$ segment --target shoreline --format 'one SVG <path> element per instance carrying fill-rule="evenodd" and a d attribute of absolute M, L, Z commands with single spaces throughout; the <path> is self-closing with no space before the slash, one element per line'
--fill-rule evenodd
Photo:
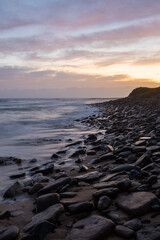
<path fill-rule="evenodd" d="M 70 169 L 63 170 L 63 160 L 60 169 L 54 167 L 54 163 L 58 157 L 58 153 L 53 154 L 52 161 L 37 168 L 31 169 L 30 173 L 32 177 L 32 181 L 26 181 L 25 185 L 20 182 L 16 184 L 6 192 L 5 196 L 10 199 L 26 197 L 25 204 L 20 201 L 11 204 L 9 203 L 0 204 L 0 217 L 1 229 L 16 224 L 18 239 L 27 235 L 26 240 L 36 239 L 37 234 L 46 235 L 43 239 L 48 240 L 55 239 L 59 240 L 61 239 L 72 240 L 81 236 L 81 239 L 90 240 L 93 234 L 98 237 L 94 239 L 107 239 L 111 240 L 130 239 L 143 240 L 146 231 L 151 240 L 155 230 L 160 238 L 160 204 L 159 200 L 160 194 L 159 188 L 160 184 L 160 111 L 158 107 L 159 101 L 156 105 L 154 100 L 142 101 L 125 98 L 103 103 L 93 104 L 101 109 L 99 116 L 92 116 L 81 120 L 82 123 L 97 128 L 97 133 L 85 136 L 84 140 L 70 143 L 66 147 L 75 149 L 72 156 L 75 166 Z M 87 224 L 93 229 L 93 233 L 88 233 Z M 82 229 L 75 227 L 79 224 L 84 225 Z M 47 223 L 46 234 L 43 226 L 46 226 Z M 26 233 L 22 232 L 25 227 Z M 50 208 L 49 214 L 46 210 Z M 94 223 L 96 218 L 97 225 Z M 105 230 L 102 228 L 104 223 Z"/>

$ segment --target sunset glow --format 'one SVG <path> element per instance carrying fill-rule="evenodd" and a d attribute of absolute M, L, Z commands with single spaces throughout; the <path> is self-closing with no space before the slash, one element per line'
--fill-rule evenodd
<path fill-rule="evenodd" d="M 77 97 L 86 97 L 83 93 L 83 88 L 88 89 L 88 97 L 119 97 L 126 96 L 133 88 L 141 86 L 155 87 L 160 85 L 160 59 L 159 55 L 160 51 L 160 2 L 156 0 L 113 0 L 82 0 L 78 1 L 72 0 L 30 0 L 26 1 L 22 0 L 5 0 L 0 2 L 0 91 L 2 96 L 13 97 L 23 96 L 25 91 L 25 98 L 31 91 L 44 89 L 46 90 L 45 97 L 51 97 L 51 95 L 47 95 L 47 89 L 53 89 L 53 97 L 63 97 L 55 92 L 59 89 L 63 89 L 64 97 L 75 97 L 73 93 L 73 89 L 79 89 L 79 93 Z M 91 94 L 93 88 L 97 88 L 97 94 Z"/>

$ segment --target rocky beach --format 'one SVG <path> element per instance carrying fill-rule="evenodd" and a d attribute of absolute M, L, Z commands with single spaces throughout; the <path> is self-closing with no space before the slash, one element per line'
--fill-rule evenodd
<path fill-rule="evenodd" d="M 66 145 L 59 150 L 54 152 L 48 161 L 40 166 L 32 166 L 35 160 L 30 163 L 29 174 L 30 178 L 25 178 L 26 173 L 25 169 L 21 170 L 21 159 L 0 157 L 0 168 L 2 172 L 8 163 L 14 165 L 19 163 L 19 173 L 9 175 L 15 182 L 3 193 L 3 200 L 0 204 L 0 240 L 62 240 L 60 239 L 69 240 L 120 240 L 124 239 L 137 240 L 160 240 L 160 107 L 160 89 L 153 91 L 145 88 L 135 89 L 127 98 L 94 104 L 93 106 L 99 109 L 99 113 L 77 120 L 89 128 L 96 129 L 95 133 L 85 134 L 83 139 L 73 141 L 71 138 Z M 73 164 L 67 165 L 63 159 L 69 150 L 72 152 L 71 157 Z"/>

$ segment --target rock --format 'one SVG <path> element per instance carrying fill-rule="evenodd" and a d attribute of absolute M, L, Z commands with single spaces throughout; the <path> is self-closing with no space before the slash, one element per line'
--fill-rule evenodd
<path fill-rule="evenodd" d="M 80 155 L 82 155 L 86 153 L 86 150 L 84 149 L 80 149 L 78 150 L 71 155 L 70 157 L 76 157 Z"/>
<path fill-rule="evenodd" d="M 90 141 L 96 141 L 97 140 L 97 136 L 94 134 L 89 134 L 87 139 L 85 140 Z"/>
<path fill-rule="evenodd" d="M 5 219 L 10 217 L 11 216 L 10 211 L 2 211 L 0 214 L 0 219 Z"/>
<path fill-rule="evenodd" d="M 107 209 L 111 203 L 111 199 L 110 198 L 106 196 L 103 196 L 99 198 L 98 205 L 98 209 L 99 211 L 103 211 Z"/>
<path fill-rule="evenodd" d="M 112 159 L 114 156 L 113 152 L 110 152 L 97 158 L 92 160 L 91 163 L 92 164 L 98 164 L 104 161 Z"/>
<path fill-rule="evenodd" d="M 42 165 L 42 167 L 40 167 L 37 171 L 36 169 L 36 173 L 41 173 L 45 175 L 46 173 L 46 175 L 49 174 L 53 173 L 54 168 L 54 164 L 52 163 L 49 163 Z"/>
<path fill-rule="evenodd" d="M 142 224 L 140 220 L 138 218 L 134 218 L 136 219 L 133 219 L 125 223 L 124 226 L 129 228 L 135 231 L 137 231 L 142 228 Z"/>
<path fill-rule="evenodd" d="M 150 146 L 146 148 L 147 150 L 148 151 L 155 152 L 160 150 L 160 146 L 154 145 L 156 146 Z"/>
<path fill-rule="evenodd" d="M 6 198 L 13 198 L 18 195 L 21 195 L 23 192 L 23 188 L 24 186 L 22 182 L 18 181 L 16 182 L 5 192 L 3 197 Z"/>
<path fill-rule="evenodd" d="M 107 174 L 107 176 L 106 176 L 101 179 L 100 178 L 100 182 L 105 182 L 109 181 L 118 176 L 125 173 L 124 171 L 122 172 L 118 173 L 120 172 L 117 173 Z"/>
<path fill-rule="evenodd" d="M 51 159 L 58 159 L 60 157 L 56 154 L 52 154 Z"/>
<path fill-rule="evenodd" d="M 39 190 L 43 188 L 43 185 L 40 183 L 35 184 L 33 187 L 30 188 L 29 193 L 30 194 L 34 194 L 39 191 Z"/>
<path fill-rule="evenodd" d="M 11 226 L 0 230 L 0 240 L 16 240 L 19 234 L 19 228 L 18 228 L 15 226 Z"/>
<path fill-rule="evenodd" d="M 112 169 L 111 172 L 111 173 L 115 173 L 125 171 L 129 171 L 133 169 L 134 167 L 134 165 L 130 164 L 121 164 L 123 165 L 119 165 L 119 166 Z"/>
<path fill-rule="evenodd" d="M 147 227 L 143 228 L 136 233 L 136 239 L 139 240 L 159 240 L 160 238 L 160 227 L 155 228 L 153 227 Z"/>
<path fill-rule="evenodd" d="M 133 216 L 141 216 L 148 212 L 153 204 L 158 202 L 158 200 L 156 196 L 153 193 L 149 192 L 134 192 L 130 194 L 129 195 L 120 197 L 119 200 L 116 201 L 116 205 L 122 210 L 128 214 L 132 215 Z"/>
<path fill-rule="evenodd" d="M 44 182 L 48 182 L 49 181 L 48 177 L 44 177 L 42 173 L 38 173 L 32 176 L 32 181 L 38 183 Z"/>
<path fill-rule="evenodd" d="M 134 231 L 131 229 L 127 227 L 121 225 L 117 225 L 115 229 L 115 233 L 121 237 L 127 239 L 131 239 L 134 235 Z"/>
<path fill-rule="evenodd" d="M 53 192 L 57 192 L 58 190 L 59 189 L 65 186 L 65 185 L 70 183 L 71 182 L 71 178 L 69 177 L 65 177 L 61 178 L 57 180 L 56 180 L 53 182 L 49 184 L 45 187 L 39 191 L 39 194 L 43 194 Z"/>
<path fill-rule="evenodd" d="M 113 198 L 119 193 L 119 189 L 117 188 L 106 188 L 108 189 L 103 189 L 96 191 L 98 192 L 93 193 L 93 197 L 96 199 L 98 199 L 102 196 L 107 196 Z"/>
<path fill-rule="evenodd" d="M 81 172 L 87 172 L 88 171 L 88 167 L 84 165 L 82 165 L 79 170 L 78 172 L 80 173 Z"/>
<path fill-rule="evenodd" d="M 36 226 L 30 231 L 28 236 L 23 239 L 25 240 L 43 240 L 45 238 L 48 233 L 53 232 L 53 231 L 55 227 L 54 225 L 46 221 L 40 223 Z"/>
<path fill-rule="evenodd" d="M 69 233 L 65 239 L 66 240 L 89 240 L 99 240 L 105 238 L 103 237 L 108 237 L 113 230 L 114 228 L 114 223 L 110 220 L 101 216 L 96 215 L 92 215 L 79 221 L 75 224 L 74 224 L 72 229 Z"/>
<path fill-rule="evenodd" d="M 125 224 L 123 223 L 129 220 L 129 219 L 128 215 L 127 215 L 121 211 L 117 210 L 114 210 L 110 211 L 110 212 L 106 214 L 106 217 L 110 219 L 116 224 L 121 224 L 119 225 Z"/>
<path fill-rule="evenodd" d="M 67 209 L 70 213 L 75 214 L 76 214 L 84 212 L 89 212 L 93 210 L 93 203 L 89 202 L 79 202 L 81 203 L 76 203 L 68 206 Z"/>
<path fill-rule="evenodd" d="M 150 154 L 151 153 L 147 152 L 145 153 L 139 158 L 138 159 L 135 163 L 135 167 L 136 166 L 144 167 L 150 163 Z"/>
<path fill-rule="evenodd" d="M 117 187 L 122 191 L 127 191 L 131 185 L 131 181 L 127 178 L 125 179 L 124 179 L 121 181 L 117 183 Z"/>
<path fill-rule="evenodd" d="M 60 195 L 56 193 L 51 193 L 49 194 L 43 195 L 37 198 L 36 203 L 36 207 L 38 212 L 44 211 L 44 210 L 53 205 L 59 203 L 60 199 Z"/>
<path fill-rule="evenodd" d="M 75 192 L 62 192 L 64 193 L 60 193 L 60 196 L 63 198 L 72 198 L 76 196 L 78 194 Z"/>
<path fill-rule="evenodd" d="M 74 178 L 76 179 L 74 180 L 87 182 L 93 181 L 99 179 L 102 174 L 97 171 L 93 171 L 95 172 L 91 172 L 81 175 L 80 175 Z"/>
<path fill-rule="evenodd" d="M 18 174 L 14 174 L 9 177 L 12 179 L 13 179 L 25 177 L 26 173 L 20 173 Z"/>
<path fill-rule="evenodd" d="M 140 140 L 136 142 L 135 141 L 135 146 L 144 146 L 146 142 L 145 140 Z"/>
<path fill-rule="evenodd" d="M 24 232 L 30 231 L 32 229 L 38 225 L 42 222 L 46 221 L 53 222 L 57 220 L 60 215 L 64 212 L 64 208 L 62 204 L 56 204 L 48 208 L 42 212 L 39 213 L 32 217 L 32 221 L 25 226 L 24 228 Z"/>

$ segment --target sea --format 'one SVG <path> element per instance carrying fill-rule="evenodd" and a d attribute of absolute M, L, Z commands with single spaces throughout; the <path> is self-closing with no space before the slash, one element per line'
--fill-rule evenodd
<path fill-rule="evenodd" d="M 9 178 L 10 175 L 18 173 L 28 168 L 30 160 L 36 159 L 36 165 L 39 165 L 48 161 L 51 159 L 52 154 L 65 148 L 66 145 L 72 142 L 83 139 L 85 135 L 96 132 L 96 129 L 87 126 L 83 124 L 79 120 L 95 114 L 99 114 L 99 109 L 90 104 L 107 101 L 109 99 L 0 99 L 0 157 L 14 157 L 23 159 L 22 166 L 17 166 L 16 164 L 0 167 L 0 182 L 4 184 L 0 184 L 0 193 L 14 181 Z M 68 160 L 69 165 L 73 163 Z"/>

